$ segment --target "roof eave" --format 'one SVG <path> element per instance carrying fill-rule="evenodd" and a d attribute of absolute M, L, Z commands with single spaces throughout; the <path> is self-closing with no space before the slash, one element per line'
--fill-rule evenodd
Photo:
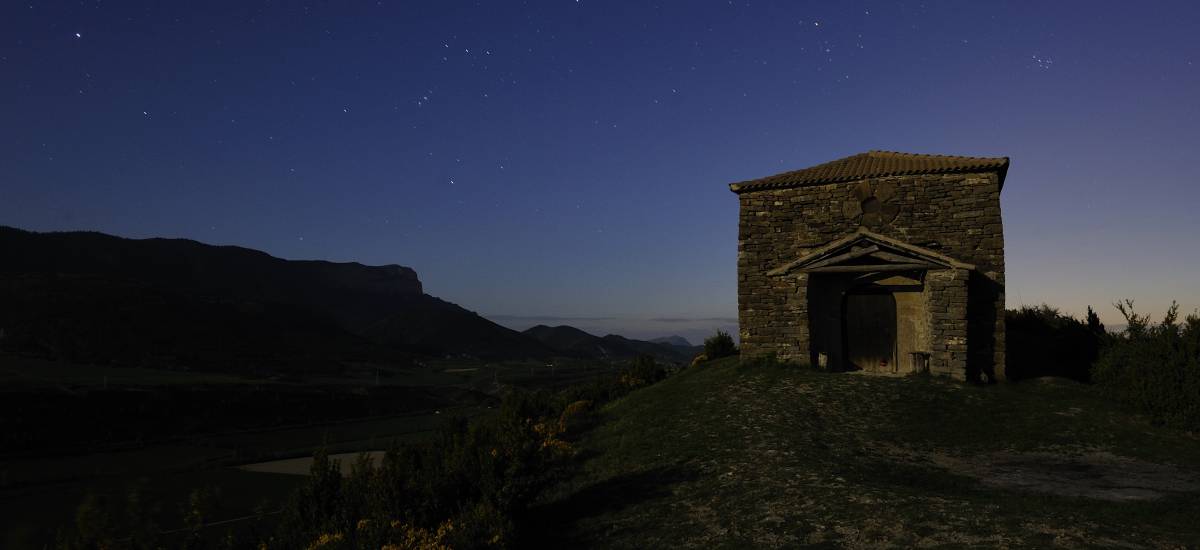
<path fill-rule="evenodd" d="M 1004 160 L 1001 166 L 937 171 L 910 171 L 874 176 L 835 178 L 805 182 L 791 183 L 762 183 L 752 180 L 748 182 L 738 182 L 728 184 L 730 190 L 736 194 L 772 189 L 784 189 L 804 187 L 809 187 L 858 181 L 883 177 L 896 177 L 961 173 L 983 173 L 996 172 L 998 176 L 998 187 L 1002 190 L 1009 166 L 1009 157 L 1002 157 Z"/>
<path fill-rule="evenodd" d="M 1003 157 L 1004 161 L 1001 167 L 999 167 L 997 171 L 998 175 L 998 192 L 1002 192 L 1004 184 L 1010 164 L 1010 160 L 1008 156 Z"/>

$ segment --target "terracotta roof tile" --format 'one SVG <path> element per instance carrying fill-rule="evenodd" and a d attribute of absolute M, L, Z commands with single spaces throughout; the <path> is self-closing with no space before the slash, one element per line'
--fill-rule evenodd
<path fill-rule="evenodd" d="M 1009 165 L 1008 157 L 974 157 L 916 154 L 873 150 L 811 167 L 758 179 L 730 184 L 730 189 L 736 193 L 766 189 L 797 187 L 851 181 L 868 178 L 889 176 L 973 172 L 999 172 L 1001 187 Z"/>

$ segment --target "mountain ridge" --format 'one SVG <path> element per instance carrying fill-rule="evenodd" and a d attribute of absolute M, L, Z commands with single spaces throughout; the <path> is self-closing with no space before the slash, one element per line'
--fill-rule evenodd
<path fill-rule="evenodd" d="M 0 226 L 0 325 L 8 331 L 0 347 L 47 354 L 70 359 L 141 364 L 166 356 L 170 365 L 210 368 L 215 364 L 288 355 L 292 348 L 322 364 L 403 355 L 464 355 L 487 359 L 543 358 L 554 352 L 536 341 L 454 304 L 426 294 L 414 269 L 394 264 L 379 266 L 311 260 L 287 260 L 245 247 L 211 245 L 188 239 L 129 239 L 92 231 L 41 233 Z"/>
<path fill-rule="evenodd" d="M 632 339 L 610 333 L 602 337 L 593 335 L 575 327 L 567 325 L 550 326 L 539 324 L 522 332 L 539 341 L 551 349 L 570 356 L 601 359 L 618 359 L 631 358 L 641 355 L 649 355 L 661 360 L 674 363 L 686 363 L 699 351 L 695 348 Z"/>
<path fill-rule="evenodd" d="M 666 344 L 681 347 L 686 347 L 690 348 L 695 347 L 692 343 L 682 336 L 675 335 L 668 336 L 650 339 L 648 342 L 662 344 Z"/>

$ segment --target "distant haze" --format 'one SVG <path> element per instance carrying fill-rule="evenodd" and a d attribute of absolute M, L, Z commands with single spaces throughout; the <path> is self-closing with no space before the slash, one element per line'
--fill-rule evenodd
<path fill-rule="evenodd" d="M 551 326 L 568 325 L 598 336 L 615 334 L 635 339 L 647 340 L 675 335 L 684 337 L 693 345 L 702 345 L 705 338 L 711 336 L 719 329 L 737 336 L 737 317 L 721 318 L 652 318 L 648 319 L 613 317 L 576 317 L 489 315 L 483 316 L 506 327 L 522 331 L 539 324 Z"/>

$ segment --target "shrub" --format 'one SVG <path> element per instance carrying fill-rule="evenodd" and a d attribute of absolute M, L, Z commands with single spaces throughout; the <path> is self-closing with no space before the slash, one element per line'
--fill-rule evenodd
<path fill-rule="evenodd" d="M 1101 348 L 1107 338 L 1103 326 L 1090 306 L 1086 323 L 1060 312 L 1055 308 L 1044 304 L 1038 307 L 1024 307 L 1006 312 L 1006 373 L 1009 379 L 1017 380 L 1043 376 L 1062 376 L 1085 382 L 1090 381 L 1090 369 L 1097 359 Z"/>
<path fill-rule="evenodd" d="M 1182 323 L 1178 323 L 1178 305 L 1173 303 L 1160 323 L 1152 324 L 1147 316 L 1135 314 L 1131 299 L 1114 304 L 1126 319 L 1128 326 L 1121 334 L 1116 335 L 1102 353 L 1092 372 L 1093 379 L 1107 395 L 1116 400 L 1149 415 L 1155 422 L 1195 430 L 1200 423 L 1200 316 L 1191 313 Z"/>
<path fill-rule="evenodd" d="M 595 415 L 592 411 L 592 401 L 580 400 L 572 403 L 565 408 L 559 418 L 559 431 L 566 434 L 576 434 L 585 430 L 593 424 L 595 419 Z"/>
<path fill-rule="evenodd" d="M 428 443 L 388 450 L 378 467 L 371 467 L 365 456 L 353 465 L 350 476 L 342 476 L 339 466 L 322 452 L 316 453 L 311 475 L 288 506 L 277 533 L 264 544 L 270 548 L 415 548 L 508 546 L 516 539 L 516 523 L 538 491 L 561 475 L 563 469 L 555 467 L 576 455 L 569 438 L 593 422 L 593 399 L 578 399 L 580 395 L 602 396 L 606 400 L 662 378 L 666 372 L 649 356 L 640 358 L 617 377 L 561 393 L 514 390 L 505 396 L 496 414 L 471 421 L 455 417 L 442 423 Z"/>
<path fill-rule="evenodd" d="M 708 338 L 704 341 L 704 353 L 708 360 L 713 360 L 728 356 L 737 355 L 739 351 L 737 346 L 730 335 L 724 331 L 718 330 L 715 335 Z"/>
<path fill-rule="evenodd" d="M 506 394 L 497 412 L 471 421 L 461 418 L 447 418 L 425 443 L 393 447 L 374 465 L 365 453 L 352 463 L 348 476 L 322 449 L 315 453 L 310 475 L 291 497 L 269 536 L 258 530 L 227 541 L 227 546 L 290 549 L 339 550 L 353 548 L 467 548 L 519 546 L 517 526 L 537 521 L 526 514 L 537 493 L 564 474 L 566 462 L 577 454 L 572 441 L 596 420 L 595 405 L 620 397 L 634 389 L 663 379 L 667 372 L 649 356 L 641 356 L 616 376 L 610 376 L 560 392 L 513 390 Z M 60 532 L 59 547 L 88 548 L 109 544 L 129 529 L 95 496 L 82 506 L 76 527 Z M 183 509 L 191 531 L 185 544 L 195 547 L 208 542 L 198 536 L 208 521 L 213 492 L 196 492 Z"/>
<path fill-rule="evenodd" d="M 631 367 L 626 369 L 621 372 L 618 378 L 619 384 L 632 389 L 654 383 L 662 379 L 666 376 L 666 371 L 662 366 L 658 365 L 654 358 L 647 354 L 642 354 L 637 357 Z"/>
<path fill-rule="evenodd" d="M 140 549 L 159 548 L 158 528 L 152 517 L 161 510 L 157 503 L 148 499 L 145 493 L 145 479 L 139 479 L 123 493 L 108 495 L 87 492 L 76 511 L 74 524 L 57 530 L 54 548 L 64 549 L 119 548 Z"/>
<path fill-rule="evenodd" d="M 507 399 L 499 416 L 472 424 L 456 417 L 443 422 L 427 444 L 390 449 L 376 468 L 362 457 L 352 466 L 350 476 L 343 476 L 336 462 L 330 460 L 320 451 L 314 456 L 312 474 L 288 504 L 276 533 L 262 545 L 268 548 L 378 548 L 390 545 L 399 548 L 434 547 L 448 535 L 450 526 L 464 526 L 463 513 L 482 502 L 491 507 L 519 498 L 523 492 L 513 489 L 533 466 L 527 462 L 535 446 L 533 425 L 509 422 L 511 415 L 525 412 L 521 404 Z M 467 529 L 453 533 L 460 546 L 481 546 L 478 541 L 467 545 L 462 537 L 472 534 L 481 536 L 486 529 L 468 525 Z M 501 535 L 488 532 L 487 538 Z"/>

